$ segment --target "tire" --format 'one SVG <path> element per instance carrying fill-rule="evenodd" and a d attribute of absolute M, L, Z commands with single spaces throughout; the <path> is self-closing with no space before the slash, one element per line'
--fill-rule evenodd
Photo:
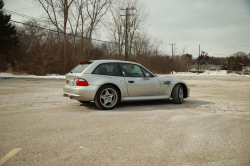
<path fill-rule="evenodd" d="M 99 89 L 96 94 L 94 102 L 97 107 L 104 110 L 108 110 L 112 109 L 119 103 L 120 99 L 119 90 L 118 92 L 117 88 L 111 85 L 105 85 L 100 88 Z"/>
<path fill-rule="evenodd" d="M 183 94 L 183 87 L 179 84 L 177 84 L 174 88 L 172 92 L 172 95 L 173 103 L 178 104 L 182 104 L 184 99 Z"/>
<path fill-rule="evenodd" d="M 79 102 L 83 104 L 90 103 L 92 101 L 82 101 L 78 100 Z"/>

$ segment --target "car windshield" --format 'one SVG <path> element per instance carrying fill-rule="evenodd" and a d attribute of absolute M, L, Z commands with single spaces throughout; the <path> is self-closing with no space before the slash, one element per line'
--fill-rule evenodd
<path fill-rule="evenodd" d="M 86 63 L 88 64 L 80 64 L 70 71 L 70 73 L 81 73 L 84 69 L 90 65 L 90 63 Z"/>

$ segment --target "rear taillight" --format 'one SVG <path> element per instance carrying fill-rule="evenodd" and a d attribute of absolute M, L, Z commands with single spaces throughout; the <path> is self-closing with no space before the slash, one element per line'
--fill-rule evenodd
<path fill-rule="evenodd" d="M 66 79 L 66 83 L 67 85 L 67 81 Z"/>
<path fill-rule="evenodd" d="M 78 79 L 76 82 L 76 86 L 88 86 L 89 85 L 87 81 L 85 79 L 79 78 Z"/>

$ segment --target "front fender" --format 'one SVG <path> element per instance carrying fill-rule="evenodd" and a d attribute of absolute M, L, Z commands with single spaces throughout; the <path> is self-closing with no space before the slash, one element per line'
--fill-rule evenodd
<path fill-rule="evenodd" d="M 175 81 L 172 85 L 173 89 L 172 87 L 172 93 L 174 88 L 174 87 L 179 84 L 181 84 L 183 88 L 184 96 L 184 98 L 188 98 L 190 94 L 190 90 L 188 86 L 184 81 L 178 80 L 179 81 Z M 172 98 L 172 94 L 171 92 L 171 96 Z"/>

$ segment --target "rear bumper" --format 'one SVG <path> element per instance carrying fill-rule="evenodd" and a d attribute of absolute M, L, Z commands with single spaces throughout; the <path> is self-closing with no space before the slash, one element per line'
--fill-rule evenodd
<path fill-rule="evenodd" d="M 98 90 L 99 86 L 94 85 L 84 86 L 75 86 L 65 85 L 63 88 L 64 93 L 63 96 L 66 97 L 70 97 L 70 99 L 72 99 L 84 101 L 93 101 L 95 97 L 96 91 Z"/>

